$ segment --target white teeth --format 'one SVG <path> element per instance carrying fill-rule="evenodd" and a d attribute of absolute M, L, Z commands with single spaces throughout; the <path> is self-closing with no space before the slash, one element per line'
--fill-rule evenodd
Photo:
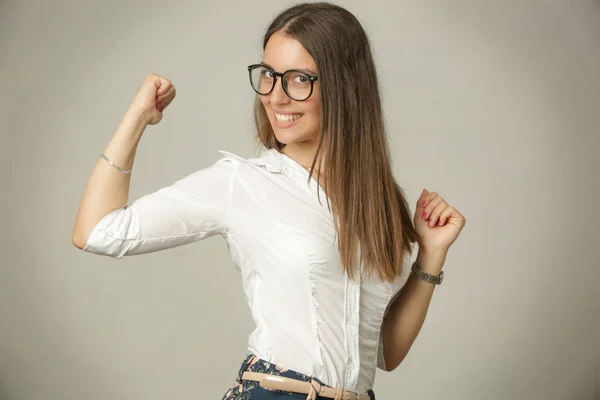
<path fill-rule="evenodd" d="M 286 115 L 276 114 L 275 112 L 275 115 L 276 119 L 280 122 L 291 122 L 296 120 L 303 116 L 301 115 L 303 114 Z"/>

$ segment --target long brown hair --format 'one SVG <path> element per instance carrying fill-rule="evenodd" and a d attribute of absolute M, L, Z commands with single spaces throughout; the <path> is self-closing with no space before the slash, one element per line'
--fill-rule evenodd
<path fill-rule="evenodd" d="M 283 11 L 274 19 L 264 36 L 263 51 L 271 35 L 280 30 L 287 35 L 299 41 L 315 61 L 319 78 L 321 123 L 318 148 L 312 166 L 319 165 L 323 152 L 327 163 L 324 189 L 331 201 L 330 206 L 337 220 L 339 250 L 344 271 L 354 280 L 357 246 L 368 275 L 376 274 L 381 280 L 390 282 L 402 272 L 405 251 L 412 253 L 412 244 L 418 239 L 402 188 L 396 183 L 392 173 L 381 104 L 379 84 L 368 38 L 359 21 L 347 9 L 325 2 L 298 4 Z M 267 148 L 276 148 L 279 152 L 283 146 L 276 138 L 261 101 L 257 98 L 254 112 L 258 141 Z"/>

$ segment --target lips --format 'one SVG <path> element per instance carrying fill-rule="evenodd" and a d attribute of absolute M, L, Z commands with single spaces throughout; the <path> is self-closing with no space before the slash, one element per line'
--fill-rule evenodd
<path fill-rule="evenodd" d="M 280 128 L 285 128 L 290 127 L 296 124 L 303 117 L 304 113 L 281 112 L 275 112 L 274 110 L 273 115 L 275 125 Z"/>
<path fill-rule="evenodd" d="M 304 115 L 302 114 L 283 114 L 275 113 L 275 117 L 278 122 L 285 123 L 289 123 L 295 121 L 299 119 Z"/>

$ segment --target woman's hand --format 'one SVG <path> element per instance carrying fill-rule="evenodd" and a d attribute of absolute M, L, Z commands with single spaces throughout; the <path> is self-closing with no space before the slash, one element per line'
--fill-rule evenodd
<path fill-rule="evenodd" d="M 154 125 L 160 122 L 162 119 L 164 109 L 172 102 L 176 94 L 175 86 L 169 80 L 153 73 L 148 74 L 129 107 L 128 113 L 141 117 L 149 125 Z"/>
<path fill-rule="evenodd" d="M 451 206 L 436 192 L 430 192 L 424 189 L 418 201 L 414 217 L 414 223 L 416 231 L 421 241 L 420 247 L 424 252 L 445 254 L 457 238 L 466 223 L 465 217 L 457 210 Z"/>

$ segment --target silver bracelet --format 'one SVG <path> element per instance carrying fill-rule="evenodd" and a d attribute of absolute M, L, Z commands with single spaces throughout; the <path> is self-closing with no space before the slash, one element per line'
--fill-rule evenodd
<path fill-rule="evenodd" d="M 127 174 L 131 173 L 132 170 L 125 170 L 115 164 L 106 157 L 107 156 L 103 154 L 99 155 L 105 160 L 112 166 L 119 170 L 121 172 L 125 174 Z"/>

